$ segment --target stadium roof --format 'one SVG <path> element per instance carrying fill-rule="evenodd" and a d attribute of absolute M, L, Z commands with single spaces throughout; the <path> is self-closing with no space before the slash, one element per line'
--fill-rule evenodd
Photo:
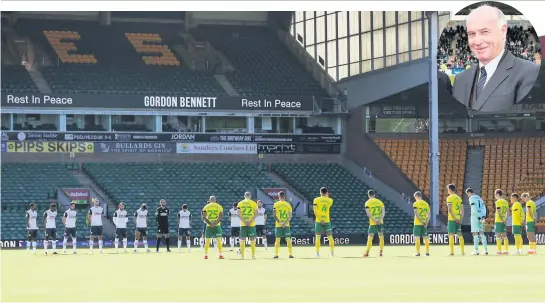
<path fill-rule="evenodd" d="M 471 11 L 472 10 L 478 8 L 478 7 L 486 4 L 492 6 L 499 8 L 505 15 L 523 15 L 523 14 L 509 5 L 503 3 L 492 1 L 490 2 L 479 2 L 472 4 L 468 6 L 456 13 L 456 15 L 468 15 Z"/>

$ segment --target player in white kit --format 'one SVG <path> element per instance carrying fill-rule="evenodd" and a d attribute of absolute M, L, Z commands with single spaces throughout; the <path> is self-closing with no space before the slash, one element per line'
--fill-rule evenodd
<path fill-rule="evenodd" d="M 50 209 L 46 210 L 43 215 L 43 222 L 45 229 L 44 250 L 47 255 L 48 241 L 51 241 L 52 246 L 53 254 L 57 254 L 56 249 L 57 240 L 56 239 L 56 223 L 55 221 L 57 216 L 56 203 L 50 203 Z"/>
<path fill-rule="evenodd" d="M 69 209 L 64 212 L 63 216 L 62 221 L 65 226 L 65 229 L 63 241 L 63 253 L 66 254 L 66 249 L 69 235 L 72 238 L 73 254 L 77 254 L 76 248 L 77 246 L 76 227 L 77 212 L 75 209 L 75 203 L 71 202 L 69 206 Z"/>
<path fill-rule="evenodd" d="M 189 252 L 191 252 L 191 223 L 192 217 L 191 213 L 188 209 L 188 205 L 183 203 L 182 208 L 183 209 L 178 212 L 177 217 L 179 227 L 178 232 L 178 252 L 180 252 L 182 243 L 184 236 L 186 239 L 186 244 Z"/>
<path fill-rule="evenodd" d="M 35 202 L 30 204 L 30 209 L 26 211 L 27 238 L 26 246 L 27 250 L 27 252 L 30 252 L 30 248 L 32 244 L 32 251 L 36 253 L 37 239 L 38 234 L 37 215 L 36 206 Z"/>
<path fill-rule="evenodd" d="M 123 202 L 119 203 L 118 208 L 114 213 L 113 218 L 114 223 L 116 227 L 116 233 L 114 245 L 117 253 L 118 251 L 119 240 L 121 237 L 123 244 L 124 252 L 127 252 L 127 230 L 128 214 L 125 208 L 125 206 Z"/>
<path fill-rule="evenodd" d="M 134 248 L 134 252 L 137 252 L 139 240 L 142 237 L 146 252 L 151 252 L 148 246 L 147 237 L 148 217 L 148 213 L 147 206 L 144 202 L 139 209 L 134 213 L 134 222 L 136 226 L 135 235 Z"/>
<path fill-rule="evenodd" d="M 94 236 L 98 237 L 98 241 L 100 253 L 103 253 L 103 242 L 102 238 L 103 232 L 103 227 L 102 218 L 104 214 L 104 209 L 100 205 L 100 201 L 96 198 L 92 198 L 94 206 L 89 209 L 88 218 L 91 225 L 91 230 L 89 244 L 91 254 L 93 252 L 94 240 Z"/>
<path fill-rule="evenodd" d="M 263 202 L 260 200 L 257 201 L 258 205 L 258 213 L 255 220 L 256 226 L 256 234 L 257 238 L 261 238 L 264 246 L 265 250 L 267 250 L 267 237 L 266 232 L 267 234 L 266 227 L 267 213 L 265 207 L 264 209 Z"/>
<path fill-rule="evenodd" d="M 234 202 L 232 207 L 229 211 L 229 217 L 231 229 L 230 243 L 231 249 L 229 250 L 233 251 L 235 246 L 239 240 L 238 240 L 240 233 L 240 219 L 237 212 L 237 208 L 238 202 Z"/>

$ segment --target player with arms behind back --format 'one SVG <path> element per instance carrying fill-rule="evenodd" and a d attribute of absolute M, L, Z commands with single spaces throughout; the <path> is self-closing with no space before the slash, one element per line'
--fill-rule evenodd
<path fill-rule="evenodd" d="M 526 221 L 525 219 L 526 225 L 527 236 L 529 243 L 529 247 L 528 254 L 536 254 L 537 246 L 535 232 L 535 221 L 537 217 L 536 208 L 536 203 L 530 199 L 530 193 L 523 193 L 521 196 L 522 200 L 525 204 L 527 210 L 526 213 Z"/>
<path fill-rule="evenodd" d="M 429 252 L 430 244 L 429 240 L 427 227 L 430 219 L 430 208 L 428 203 L 422 199 L 423 195 L 420 191 L 414 193 L 415 202 L 413 203 L 414 217 L 414 222 L 413 233 L 415 240 L 416 256 L 420 256 L 420 248 L 421 244 L 420 240 L 421 236 L 424 240 L 426 253 L 426 257 L 430 255 Z"/>
<path fill-rule="evenodd" d="M 218 249 L 219 259 L 225 259 L 222 255 L 222 234 L 221 221 L 223 217 L 223 208 L 216 200 L 216 196 L 210 196 L 208 204 L 203 208 L 202 213 L 202 219 L 206 222 L 207 226 L 205 232 L 205 254 L 204 259 L 208 259 L 208 253 L 210 245 L 212 238 L 216 238 Z"/>
<path fill-rule="evenodd" d="M 461 224 L 464 213 L 463 210 L 463 199 L 456 194 L 456 186 L 453 184 L 447 184 L 447 191 L 449 195 L 447 198 L 448 216 L 448 221 L 447 225 L 449 238 L 449 244 L 450 256 L 454 256 L 454 244 L 455 240 L 454 235 L 457 234 L 458 236 L 460 246 L 461 254 L 464 255 L 464 246 L 465 242 L 462 233 L 461 228 Z"/>
<path fill-rule="evenodd" d="M 467 188 L 466 193 L 469 198 L 469 203 L 471 207 L 471 231 L 473 236 L 474 246 L 474 250 L 473 255 L 479 255 L 478 244 L 479 246 L 479 237 L 483 244 L 485 251 L 485 255 L 488 255 L 487 240 L 484 234 L 484 222 L 486 218 L 486 206 L 483 200 L 478 195 L 474 194 L 474 190 L 471 188 Z"/>
<path fill-rule="evenodd" d="M 26 244 L 27 250 L 28 254 L 32 243 L 32 250 L 34 254 L 36 251 L 38 233 L 37 216 L 36 206 L 35 202 L 30 204 L 30 209 L 26 211 L 25 217 L 26 215 L 27 236 L 27 240 Z"/>
<path fill-rule="evenodd" d="M 57 240 L 56 237 L 56 223 L 55 221 L 57 216 L 56 203 L 50 203 L 50 208 L 44 212 L 43 219 L 43 224 L 45 228 L 45 233 L 44 248 L 45 254 L 47 254 L 48 240 L 51 241 L 52 246 L 53 254 L 57 254 L 56 249 Z"/>
<path fill-rule="evenodd" d="M 327 187 L 322 187 L 320 190 L 320 197 L 315 198 L 313 202 L 313 208 L 316 219 L 315 220 L 315 240 L 316 258 L 320 258 L 321 236 L 324 232 L 327 236 L 330 248 L 330 254 L 332 258 L 334 255 L 334 240 L 332 234 L 332 227 L 330 219 L 330 211 L 333 204 L 333 200 L 329 197 L 329 193 Z"/>
<path fill-rule="evenodd" d="M 191 213 L 188 209 L 188 205 L 183 203 L 182 208 L 177 214 L 178 226 L 178 241 L 177 245 L 178 249 L 178 252 L 181 252 L 181 247 L 184 236 L 186 240 L 186 245 L 188 249 L 188 252 L 191 252 L 191 221 L 192 217 Z"/>
<path fill-rule="evenodd" d="M 511 205 L 512 227 L 512 232 L 514 236 L 515 241 L 516 255 L 520 255 L 522 252 L 523 244 L 522 231 L 522 227 L 524 220 L 524 215 L 523 209 L 521 203 L 517 200 L 519 199 L 519 195 L 515 193 L 511 193 L 511 199 L 512 207 Z"/>
<path fill-rule="evenodd" d="M 147 239 L 148 219 L 148 213 L 147 206 L 144 202 L 139 209 L 134 213 L 134 222 L 136 226 L 135 235 L 134 248 L 134 252 L 137 252 L 138 247 L 138 243 L 141 237 L 142 237 L 146 252 L 150 252 L 148 245 Z"/>
<path fill-rule="evenodd" d="M 375 190 L 368 190 L 368 199 L 365 203 L 365 210 L 369 220 L 368 236 L 367 243 L 366 251 L 363 256 L 368 258 L 370 250 L 372 246 L 373 239 L 375 234 L 378 234 L 379 238 L 379 256 L 383 255 L 384 242 L 383 225 L 384 224 L 385 208 L 383 202 L 375 197 Z"/>
<path fill-rule="evenodd" d="M 279 258 L 279 252 L 281 239 L 285 238 L 289 253 L 289 258 L 293 258 L 290 226 L 290 222 L 292 217 L 292 207 L 285 199 L 285 193 L 282 191 L 278 193 L 279 201 L 275 202 L 273 209 L 273 214 L 275 221 L 275 254 L 274 258 L 277 259 Z"/>
<path fill-rule="evenodd" d="M 495 230 L 497 249 L 497 254 L 500 255 L 502 254 L 502 240 L 503 240 L 504 248 L 505 252 L 503 254 L 508 254 L 509 241 L 507 237 L 507 231 L 506 226 L 508 215 L 509 208 L 509 204 L 504 198 L 502 189 L 496 189 L 495 194 L 496 199 L 495 206 L 496 210 L 495 215 Z"/>
<path fill-rule="evenodd" d="M 239 237 L 240 233 L 240 219 L 238 215 L 237 206 L 238 202 L 234 202 L 232 207 L 229 211 L 230 226 L 231 228 L 230 240 L 231 252 L 232 250 L 233 252 L 236 241 Z"/>
<path fill-rule="evenodd" d="M 256 202 L 251 199 L 251 193 L 247 191 L 244 195 L 244 200 L 240 201 L 237 205 L 238 213 L 241 223 L 240 232 L 240 255 L 241 259 L 244 259 L 246 243 L 246 239 L 250 238 L 252 257 L 252 259 L 255 259 L 256 245 L 256 226 L 255 219 L 258 214 L 258 207 Z"/>
<path fill-rule="evenodd" d="M 118 252 L 119 239 L 122 239 L 124 250 L 124 252 L 127 252 L 127 230 L 128 214 L 125 209 L 125 205 L 122 202 L 118 204 L 118 209 L 114 213 L 113 220 L 116 227 L 116 233 L 114 241 L 116 252 Z"/>
<path fill-rule="evenodd" d="M 258 214 L 256 218 L 256 236 L 261 239 L 264 246 L 265 250 L 267 250 L 267 239 L 266 235 L 267 231 L 266 229 L 267 213 L 262 201 L 258 200 L 257 202 L 258 206 Z"/>
<path fill-rule="evenodd" d="M 102 255 L 103 251 L 103 228 L 102 217 L 104 213 L 104 209 L 100 206 L 100 202 L 97 198 L 93 198 L 93 202 L 94 206 L 90 208 L 88 215 L 88 219 L 91 224 L 90 238 L 89 242 L 90 252 L 91 254 L 93 251 L 94 241 L 94 237 L 97 236 L 98 238 L 99 250 Z"/>
<path fill-rule="evenodd" d="M 72 237 L 73 254 L 77 253 L 76 249 L 77 245 L 76 225 L 77 213 L 75 209 L 75 203 L 71 202 L 69 205 L 69 209 L 65 211 L 62 220 L 63 224 L 65 225 L 65 229 L 63 241 L 63 253 L 66 254 L 66 249 L 68 240 L 68 236 Z"/>

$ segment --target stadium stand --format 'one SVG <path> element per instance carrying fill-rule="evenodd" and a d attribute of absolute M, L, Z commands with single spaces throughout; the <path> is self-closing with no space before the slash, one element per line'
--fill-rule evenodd
<path fill-rule="evenodd" d="M 332 223 L 334 233 L 356 234 L 366 232 L 368 225 L 368 220 L 366 216 L 363 204 L 367 199 L 367 191 L 371 188 L 354 176 L 340 165 L 336 164 L 307 164 L 279 163 L 272 165 L 272 170 L 286 181 L 298 191 L 311 201 L 318 196 L 320 187 L 326 185 L 334 202 L 332 209 Z M 378 196 L 377 198 L 382 199 L 385 204 L 387 212 L 385 223 L 385 232 L 407 232 L 412 226 L 412 218 L 402 211 L 392 202 Z"/>
<path fill-rule="evenodd" d="M 103 93 L 126 94 L 181 94 L 198 96 L 214 94 L 220 96 L 226 93 L 210 73 L 198 71 L 191 71 L 172 51 L 172 45 L 184 43 L 177 35 L 177 28 L 171 25 L 167 26 L 159 24 L 117 23 L 107 27 L 101 26 L 95 22 L 58 20 L 30 20 L 22 19 L 15 28 L 20 36 L 29 36 L 35 43 L 41 44 L 52 58 L 58 58 L 58 66 L 43 67 L 44 75 L 56 93 Z M 74 54 L 76 47 L 78 54 Z"/>
<path fill-rule="evenodd" d="M 430 176 L 428 161 L 429 143 L 427 140 L 412 139 L 376 139 L 375 141 L 380 148 L 387 154 L 424 194 L 429 196 L 430 192 L 429 186 Z M 467 142 L 464 140 L 441 140 L 440 149 L 440 200 L 445 201 L 447 193 L 444 189 L 448 183 L 463 184 L 465 169 L 465 165 L 460 165 L 460 163 L 465 163 L 466 159 Z M 447 211 L 445 204 L 441 204 L 441 212 L 445 214 Z"/>
<path fill-rule="evenodd" d="M 194 222 L 200 222 L 200 211 L 205 204 L 208 196 L 215 195 L 224 209 L 224 217 L 222 223 L 224 227 L 224 235 L 229 235 L 229 222 L 227 214 L 233 203 L 242 200 L 243 191 L 258 187 L 264 188 L 280 186 L 254 165 L 247 163 L 179 163 L 155 164 L 149 163 L 86 163 L 83 168 L 96 184 L 100 186 L 116 203 L 122 202 L 126 203 L 128 212 L 133 213 L 142 203 L 147 202 L 149 210 L 154 210 L 157 206 L 157 201 L 164 198 L 172 212 L 177 213 L 181 208 L 181 204 L 188 204 L 189 210 L 193 212 Z M 295 216 L 292 226 L 294 234 L 308 234 L 314 228 L 303 219 Z M 194 223 L 192 229 L 192 235 L 200 235 L 202 230 L 202 224 Z M 150 226 L 149 231 L 153 236 L 156 231 L 153 215 L 149 219 Z M 172 231 L 177 230 L 176 220 L 170 220 Z M 273 220 L 269 218 L 268 225 L 270 231 L 274 231 Z M 129 231 L 134 230 L 134 224 L 129 220 Z"/>
<path fill-rule="evenodd" d="M 72 167 L 57 163 L 2 163 L 1 169 L 2 173 L 2 182 L 1 186 L 2 198 L 2 239 L 21 239 L 26 232 L 24 213 L 28 208 L 30 203 L 36 203 L 39 216 L 38 221 L 41 222 L 41 215 L 49 206 L 56 196 L 58 187 L 77 187 L 81 186 L 70 172 Z M 84 236 L 88 235 L 88 229 L 81 223 L 78 230 L 79 236 Z M 57 224 L 61 224 L 61 215 L 57 217 Z M 59 207 L 59 213 L 65 212 L 63 208 Z"/>
<path fill-rule="evenodd" d="M 545 140 L 540 137 L 530 137 L 526 138 L 497 138 L 475 139 L 441 139 L 440 144 L 440 201 L 445 201 L 447 193 L 443 190 L 448 183 L 453 183 L 459 186 L 464 184 L 466 153 L 468 148 L 484 148 L 483 179 L 481 193 L 483 200 L 487 203 L 489 214 L 493 214 L 494 190 L 500 188 L 508 192 L 529 192 L 532 197 L 541 196 L 545 187 L 543 182 L 542 173 L 540 169 L 545 161 Z M 425 194 L 429 196 L 429 178 L 428 153 L 429 145 L 427 140 L 409 139 L 384 139 L 376 138 L 375 142 Z M 443 215 L 447 213 L 446 204 L 441 204 L 441 211 Z"/>
<path fill-rule="evenodd" d="M 2 64 L 1 69 L 2 77 L 2 81 L 1 88 L 3 92 L 8 93 L 17 93 L 24 92 L 35 93 L 39 91 L 24 66 L 18 65 L 6 65 Z"/>
<path fill-rule="evenodd" d="M 215 47 L 224 52 L 236 67 L 236 71 L 227 74 L 227 77 L 241 95 L 298 96 L 303 95 L 325 96 L 326 93 L 289 51 L 281 43 L 271 30 L 263 27 L 222 26 L 202 25 L 192 31 L 195 38 L 208 41 Z"/>

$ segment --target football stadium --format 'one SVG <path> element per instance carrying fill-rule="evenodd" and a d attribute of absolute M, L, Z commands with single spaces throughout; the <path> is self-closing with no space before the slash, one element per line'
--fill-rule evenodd
<path fill-rule="evenodd" d="M 544 299 L 545 245 L 545 77 L 542 72 L 530 93 L 506 111 L 474 112 L 451 96 L 457 74 L 480 62 L 471 53 L 463 19 L 453 19 L 450 12 L 397 11 L 187 12 L 1 12 L 1 229 L 2 301 L 36 302 L 101 301 L 221 301 L 225 302 L 438 301 L 540 301 Z M 504 50 L 541 67 L 545 38 L 516 10 L 503 9 L 508 24 Z M 437 92 L 438 120 L 430 108 L 431 91 Z M 437 158 L 437 177 L 432 168 L 434 154 Z M 440 139 L 429 140 L 433 128 Z"/>

